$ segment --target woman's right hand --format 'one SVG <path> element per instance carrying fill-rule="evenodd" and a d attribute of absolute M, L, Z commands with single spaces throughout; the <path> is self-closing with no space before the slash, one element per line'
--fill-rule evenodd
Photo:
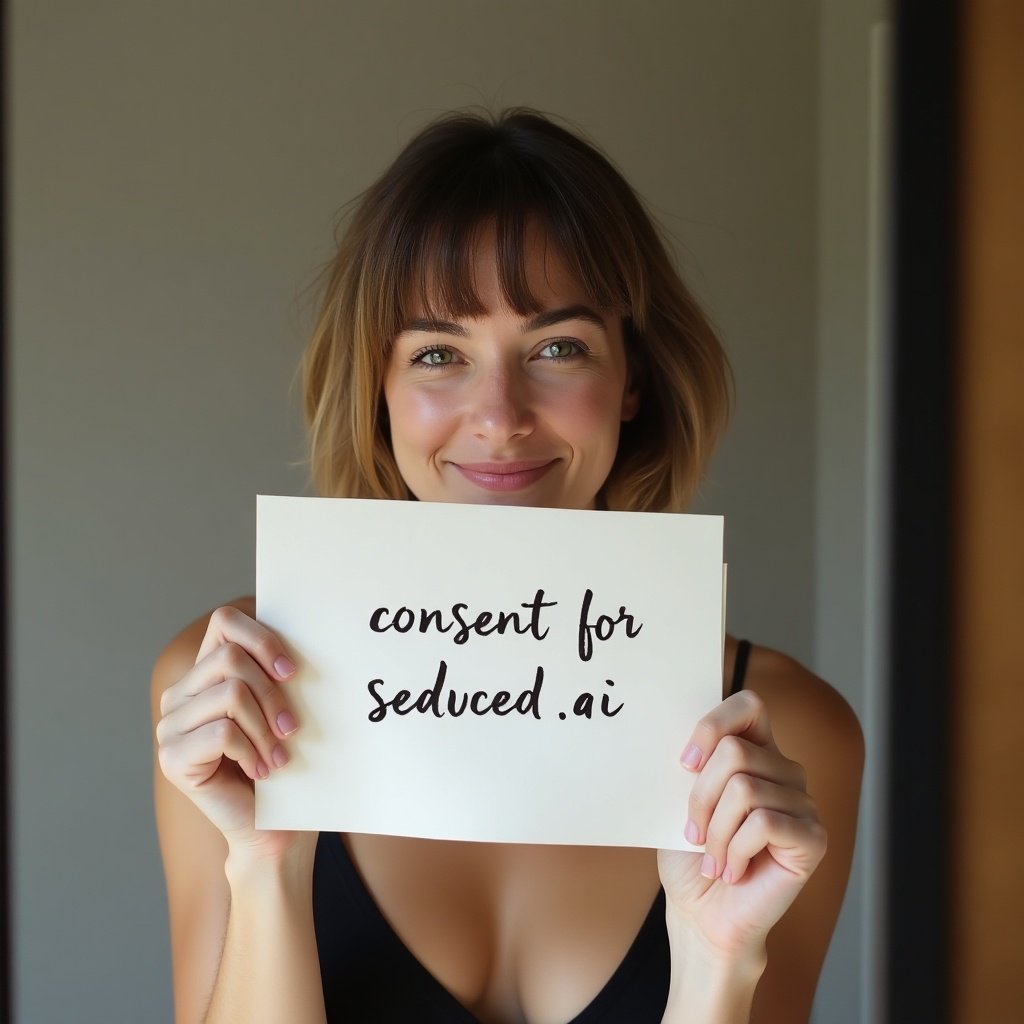
<path fill-rule="evenodd" d="M 193 668 L 162 693 L 156 735 L 160 768 L 166 778 L 182 791 L 224 835 L 230 850 L 272 857 L 282 856 L 304 833 L 255 829 L 254 780 L 267 778 L 290 759 L 284 742 L 299 726 L 280 685 L 295 674 L 295 666 L 277 635 L 235 607 L 225 606 L 213 611 Z"/>

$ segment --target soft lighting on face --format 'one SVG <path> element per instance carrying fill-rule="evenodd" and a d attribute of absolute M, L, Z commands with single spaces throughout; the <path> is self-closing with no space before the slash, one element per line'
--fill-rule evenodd
<path fill-rule="evenodd" d="M 474 280 L 487 312 L 483 317 L 448 320 L 413 317 L 395 340 L 384 382 L 394 455 L 407 486 L 419 500 L 592 508 L 615 460 L 621 422 L 636 413 L 636 396 L 630 392 L 620 318 L 612 311 L 595 309 L 560 260 L 535 232 L 527 234 L 526 268 L 530 289 L 542 305 L 541 314 L 522 317 L 503 303 L 492 236 L 482 235 L 474 261 Z"/>

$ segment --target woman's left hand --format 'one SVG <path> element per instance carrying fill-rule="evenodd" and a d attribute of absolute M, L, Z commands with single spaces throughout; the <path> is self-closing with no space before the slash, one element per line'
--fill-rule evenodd
<path fill-rule="evenodd" d="M 695 845 L 705 844 L 706 854 L 664 850 L 658 852 L 659 874 L 666 893 L 670 929 L 704 946 L 707 954 L 727 960 L 762 951 L 769 930 L 789 907 L 826 852 L 826 832 L 806 788 L 806 774 L 802 766 L 785 758 L 774 742 L 764 701 L 753 691 L 743 691 L 727 698 L 698 723 L 681 757 L 684 768 L 697 772 L 689 803 L 689 817 L 684 834 Z"/>

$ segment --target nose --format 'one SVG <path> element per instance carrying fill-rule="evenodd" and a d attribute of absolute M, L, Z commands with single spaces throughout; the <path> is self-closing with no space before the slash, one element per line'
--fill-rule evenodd
<path fill-rule="evenodd" d="M 528 382 L 517 368 L 505 365 L 496 365 L 480 372 L 473 385 L 469 413 L 469 419 L 474 435 L 493 444 L 500 444 L 530 435 L 535 425 L 535 417 Z"/>

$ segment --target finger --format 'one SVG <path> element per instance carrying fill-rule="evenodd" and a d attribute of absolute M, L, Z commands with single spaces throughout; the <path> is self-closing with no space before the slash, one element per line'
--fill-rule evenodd
<path fill-rule="evenodd" d="M 779 865 L 792 873 L 797 880 L 806 881 L 824 856 L 827 846 L 827 832 L 817 817 L 803 818 L 762 807 L 753 811 L 736 832 L 728 848 L 723 878 L 732 883 L 740 881 L 754 857 L 766 850 Z"/>
<path fill-rule="evenodd" d="M 268 690 L 274 685 L 242 645 L 229 641 L 216 648 L 199 661 L 177 682 L 165 691 L 161 699 L 161 713 L 167 716 L 186 704 L 207 689 L 217 686 L 230 678 L 239 678 L 249 683 L 254 690 Z"/>
<path fill-rule="evenodd" d="M 298 726 L 298 722 L 281 687 L 272 681 L 244 647 L 229 640 L 199 662 L 176 683 L 165 691 L 161 698 L 161 712 L 163 716 L 170 715 L 206 690 L 232 679 L 244 681 L 262 709 L 267 721 L 278 737 L 283 738 L 294 732 Z"/>
<path fill-rule="evenodd" d="M 806 773 L 802 765 L 788 759 L 775 749 L 766 748 L 734 735 L 726 735 L 718 743 L 698 775 L 691 789 L 688 806 L 689 820 L 686 827 L 687 838 L 695 844 L 699 845 L 731 779 L 737 775 L 752 776 L 800 791 L 806 791 Z"/>
<path fill-rule="evenodd" d="M 715 809 L 707 829 L 704 861 L 701 872 L 708 877 L 716 878 L 726 864 L 726 856 L 730 843 L 748 818 L 755 810 L 765 809 L 803 818 L 815 818 L 816 809 L 810 797 L 802 791 L 739 772 L 731 777 Z"/>
<path fill-rule="evenodd" d="M 220 719 L 204 725 L 159 749 L 158 757 L 161 768 L 167 778 L 186 793 L 203 785 L 216 773 L 225 757 L 237 763 L 250 779 L 269 777 L 269 770 L 240 728 L 229 719 Z"/>
<path fill-rule="evenodd" d="M 685 747 L 680 760 L 683 766 L 690 770 L 699 771 L 723 737 L 730 735 L 739 736 L 758 746 L 776 749 L 765 704 L 761 697 L 751 690 L 743 690 L 725 699 L 697 723 Z"/>
<path fill-rule="evenodd" d="M 295 665 L 279 638 L 268 628 L 232 606 L 222 606 L 212 613 L 196 659 L 197 664 L 219 646 L 231 642 L 243 647 L 270 678 L 282 681 L 292 676 L 295 671 Z"/>
<path fill-rule="evenodd" d="M 268 766 L 281 767 L 288 762 L 288 753 L 281 744 L 263 709 L 244 680 L 236 677 L 227 679 L 204 690 L 166 716 L 158 723 L 156 732 L 158 743 L 172 742 L 174 738 L 190 733 L 202 726 L 224 718 L 235 722 Z"/>

